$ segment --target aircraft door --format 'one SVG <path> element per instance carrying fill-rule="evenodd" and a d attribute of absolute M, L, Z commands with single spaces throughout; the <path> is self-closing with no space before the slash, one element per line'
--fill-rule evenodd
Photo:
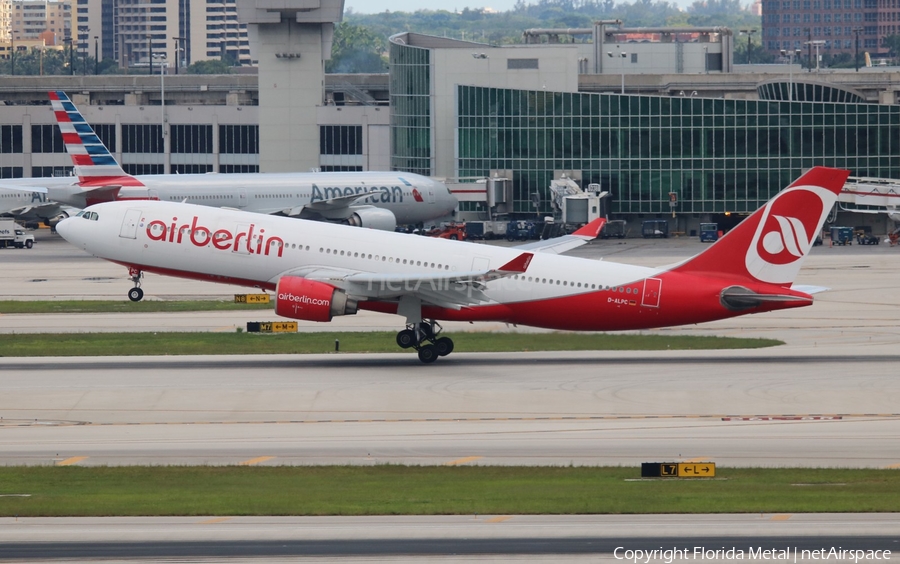
<path fill-rule="evenodd" d="M 248 204 L 248 200 L 246 191 L 241 191 L 240 193 L 239 191 L 238 202 L 238 206 L 239 208 L 243 208 L 247 206 Z"/>
<path fill-rule="evenodd" d="M 127 238 L 136 239 L 137 227 L 143 211 L 139 209 L 128 209 L 125 214 L 119 236 L 122 238 Z"/>
<path fill-rule="evenodd" d="M 427 196 L 427 201 L 429 204 L 433 204 L 436 202 L 435 191 L 432 187 L 429 187 L 425 189 Z"/>
<path fill-rule="evenodd" d="M 661 285 L 662 280 L 654 278 L 649 278 L 644 281 L 644 288 L 642 300 L 642 306 L 658 308 L 660 303 Z"/>
<path fill-rule="evenodd" d="M 481 257 L 477 256 L 473 257 L 472 270 L 475 271 L 489 270 L 490 266 L 490 259 L 486 257 Z"/>

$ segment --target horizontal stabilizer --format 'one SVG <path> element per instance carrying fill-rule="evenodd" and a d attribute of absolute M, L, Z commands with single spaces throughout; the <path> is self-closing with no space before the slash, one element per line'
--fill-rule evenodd
<path fill-rule="evenodd" d="M 720 300 L 723 306 L 731 310 L 743 310 L 758 307 L 765 303 L 806 302 L 812 302 L 811 296 L 799 294 L 761 294 L 741 286 L 732 286 L 723 290 L 720 296 Z"/>
<path fill-rule="evenodd" d="M 800 292 L 811 295 L 824 292 L 830 290 L 830 288 L 818 286 L 806 285 L 795 285 L 797 284 L 791 286 L 791 290 Z"/>

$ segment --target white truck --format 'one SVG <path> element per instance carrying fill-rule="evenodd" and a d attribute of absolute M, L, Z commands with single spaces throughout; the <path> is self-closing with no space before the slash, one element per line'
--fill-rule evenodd
<path fill-rule="evenodd" d="M 32 248 L 34 244 L 35 238 L 31 233 L 27 233 L 23 227 L 18 224 L 11 218 L 0 218 L 0 248 L 10 247 L 23 248 Z"/>

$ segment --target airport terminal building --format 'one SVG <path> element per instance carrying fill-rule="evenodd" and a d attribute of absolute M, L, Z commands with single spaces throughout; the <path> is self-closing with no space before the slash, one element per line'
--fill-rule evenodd
<path fill-rule="evenodd" d="M 609 217 L 630 220 L 676 216 L 673 232 L 726 213 L 741 214 L 754 210 L 808 168 L 817 165 L 848 168 L 855 177 L 900 178 L 900 107 L 896 100 L 900 74 L 889 71 L 784 75 L 782 65 L 756 72 L 730 73 L 726 32 L 698 29 L 681 44 L 662 33 L 660 42 L 592 44 L 572 42 L 496 46 L 406 33 L 391 37 L 389 75 L 326 75 L 313 126 L 319 155 L 303 155 L 321 170 L 405 170 L 452 181 L 460 199 L 460 219 L 484 219 L 489 213 L 526 218 L 553 214 L 550 181 L 563 176 L 608 193 Z M 0 177 L 59 175 L 71 169 L 46 96 L 47 90 L 65 89 L 129 173 L 140 174 L 266 171 L 260 150 L 260 85 L 256 75 L 166 76 L 164 96 L 160 77 L 146 76 L 24 77 L 5 87 L 0 113 Z M 641 74 L 640 65 L 664 49 L 675 50 L 670 74 Z M 502 198 L 489 193 L 484 178 L 508 178 Z M 723 61 L 719 71 L 709 62 Z"/>

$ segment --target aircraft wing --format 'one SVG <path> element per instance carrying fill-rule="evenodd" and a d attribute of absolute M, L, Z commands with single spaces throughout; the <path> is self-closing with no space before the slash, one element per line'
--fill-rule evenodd
<path fill-rule="evenodd" d="M 37 200 L 32 204 L 27 204 L 12 208 L 0 211 L 0 215 L 12 216 L 17 218 L 41 220 L 56 217 L 62 213 L 61 207 L 58 203 Z M 0 189 L 5 190 L 21 192 L 29 194 L 38 194 L 47 195 L 48 188 L 41 186 L 27 186 L 15 184 L 0 183 Z M 46 196 L 42 199 L 46 200 Z"/>
<path fill-rule="evenodd" d="M 339 210 L 345 210 L 360 200 L 373 195 L 369 193 L 360 193 L 332 198 L 283 210 L 284 214 L 290 217 L 295 217 L 301 215 L 304 210 L 320 213 L 333 213 Z"/>
<path fill-rule="evenodd" d="M 597 238 L 606 222 L 606 218 L 598 218 L 587 224 L 571 234 L 558 237 L 517 246 L 513 248 L 525 251 L 531 251 L 558 254 L 563 253 L 583 245 Z"/>
<path fill-rule="evenodd" d="M 293 275 L 330 284 L 343 289 L 354 296 L 375 299 L 395 299 L 405 295 L 412 295 L 420 298 L 422 302 L 453 309 L 490 301 L 483 293 L 487 282 L 525 272 L 533 257 L 533 253 L 523 253 L 499 268 L 478 271 L 434 273 L 428 272 L 404 273 L 378 273 L 343 271 L 333 269 L 311 268 L 288 272 L 278 276 Z"/>

